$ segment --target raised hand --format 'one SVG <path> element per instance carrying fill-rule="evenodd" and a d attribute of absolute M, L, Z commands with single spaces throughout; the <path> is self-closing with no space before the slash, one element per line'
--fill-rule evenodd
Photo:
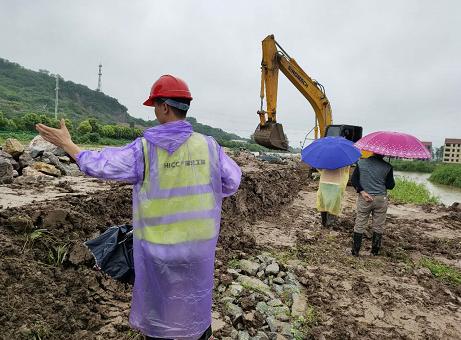
<path fill-rule="evenodd" d="M 79 147 L 72 142 L 71 136 L 65 124 L 64 119 L 60 119 L 60 128 L 58 129 L 47 126 L 43 124 L 37 124 L 36 129 L 43 138 L 47 141 L 55 145 L 64 149 L 71 157 L 75 159 L 77 154 L 81 151 Z"/>

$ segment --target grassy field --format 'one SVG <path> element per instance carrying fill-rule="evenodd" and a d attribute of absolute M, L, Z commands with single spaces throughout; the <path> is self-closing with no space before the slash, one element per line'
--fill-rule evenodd
<path fill-rule="evenodd" d="M 429 178 L 430 181 L 436 183 L 459 187 L 461 188 L 461 165 L 455 164 L 442 164 L 437 166 Z"/>
<path fill-rule="evenodd" d="M 429 173 L 433 172 L 436 167 L 441 163 L 438 162 L 414 160 L 412 161 L 408 160 L 394 159 L 390 161 L 395 171 L 401 171 L 418 172 Z"/>
<path fill-rule="evenodd" d="M 427 188 L 423 184 L 419 184 L 405 178 L 397 178 L 395 188 L 389 192 L 390 197 L 394 202 L 401 203 L 429 204 L 435 204 L 439 203 L 438 197 L 432 195 Z"/>

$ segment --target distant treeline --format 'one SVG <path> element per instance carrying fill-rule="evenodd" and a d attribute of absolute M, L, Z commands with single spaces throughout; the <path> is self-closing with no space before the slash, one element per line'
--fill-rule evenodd
<path fill-rule="evenodd" d="M 439 164 L 441 163 L 433 161 L 408 160 L 394 159 L 390 161 L 394 169 L 395 170 L 400 171 L 417 172 L 430 173 L 434 171 L 435 167 Z"/>
<path fill-rule="evenodd" d="M 117 124 L 103 124 L 95 118 L 90 118 L 77 122 L 65 118 L 66 125 L 71 133 L 75 142 L 82 144 L 105 144 L 109 145 L 120 144 L 120 141 L 124 141 L 133 140 L 142 135 L 144 128 L 137 127 Z M 41 123 L 53 127 L 59 127 L 59 121 L 50 115 L 44 114 L 39 114 L 31 112 L 9 119 L 0 111 L 0 131 L 21 134 L 19 133 L 35 132 L 35 125 Z M 198 123 L 194 117 L 187 118 L 193 127 L 194 131 L 214 137 L 220 145 L 231 148 L 244 148 L 251 151 L 261 151 L 268 150 L 263 147 L 254 143 L 250 140 L 244 140 L 244 142 L 236 142 L 235 139 L 241 140 L 241 137 L 210 126 Z M 158 121 L 150 121 L 150 126 L 154 126 L 158 125 Z"/>

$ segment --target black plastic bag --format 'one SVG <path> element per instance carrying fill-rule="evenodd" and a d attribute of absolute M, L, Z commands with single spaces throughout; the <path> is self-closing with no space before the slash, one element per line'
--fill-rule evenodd
<path fill-rule="evenodd" d="M 104 272 L 115 279 L 132 284 L 135 276 L 133 258 L 133 227 L 130 225 L 123 225 L 121 226 L 115 226 L 111 227 L 95 239 L 84 242 L 94 257 L 96 262 L 95 268 Z"/>

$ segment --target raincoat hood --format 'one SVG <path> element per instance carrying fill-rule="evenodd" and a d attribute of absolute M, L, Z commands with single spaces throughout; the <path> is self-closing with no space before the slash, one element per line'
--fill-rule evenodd
<path fill-rule="evenodd" d="M 144 138 L 154 145 L 159 147 L 165 150 L 170 154 L 177 150 L 191 135 L 193 133 L 193 129 L 191 124 L 185 120 L 179 120 L 177 121 L 171 122 L 158 125 L 149 129 L 145 130 L 143 134 Z"/>

